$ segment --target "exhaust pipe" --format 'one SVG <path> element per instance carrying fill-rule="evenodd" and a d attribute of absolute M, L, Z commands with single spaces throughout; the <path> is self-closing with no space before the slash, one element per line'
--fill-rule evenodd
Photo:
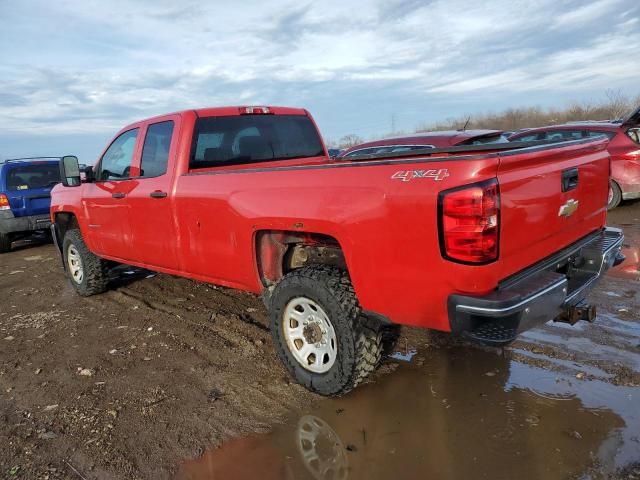
<path fill-rule="evenodd" d="M 565 307 L 558 317 L 554 321 L 565 323 L 574 324 L 581 320 L 591 322 L 595 321 L 597 315 L 596 306 L 594 305 L 590 305 L 584 302 L 581 302 L 577 304 Z"/>

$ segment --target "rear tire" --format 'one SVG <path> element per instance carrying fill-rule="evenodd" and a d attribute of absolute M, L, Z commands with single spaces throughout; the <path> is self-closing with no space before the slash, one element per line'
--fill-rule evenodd
<path fill-rule="evenodd" d="M 10 251 L 11 249 L 12 241 L 11 237 L 7 234 L 4 234 L 0 233 L 0 253 L 6 253 Z"/>
<path fill-rule="evenodd" d="M 339 396 L 348 393 L 374 371 L 379 364 L 382 352 L 382 332 L 378 324 L 360 316 L 361 311 L 348 274 L 338 268 L 322 265 L 314 265 L 298 269 L 286 275 L 276 286 L 270 298 L 271 331 L 278 355 L 296 381 L 315 393 L 327 396 Z M 305 337 L 294 340 L 302 345 L 298 347 L 291 339 L 291 332 L 299 327 L 305 332 Z M 303 306 L 296 314 L 286 307 L 300 303 L 310 306 L 308 312 Z M 314 348 L 327 360 L 318 365 L 310 359 L 315 359 Z M 328 348 L 325 339 L 336 344 L 333 353 L 324 353 L 323 348 Z M 306 362 L 301 359 L 301 352 L 311 349 L 313 357 L 308 356 Z M 319 316 L 325 318 L 323 322 L 318 321 Z"/>
<path fill-rule="evenodd" d="M 99 294 L 107 290 L 108 276 L 108 263 L 91 252 L 86 245 L 78 229 L 71 229 L 66 232 L 63 242 L 63 255 L 67 276 L 79 295 L 84 296 L 89 296 Z"/>
<path fill-rule="evenodd" d="M 618 184 L 614 180 L 610 180 L 610 184 L 608 200 L 607 210 L 612 210 L 616 208 L 621 203 L 622 199 L 622 193 L 620 188 Z"/>

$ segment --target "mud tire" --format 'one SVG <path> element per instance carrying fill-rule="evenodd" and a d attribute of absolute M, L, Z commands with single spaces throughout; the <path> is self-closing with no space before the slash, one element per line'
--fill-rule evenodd
<path fill-rule="evenodd" d="M 607 210 L 612 210 L 619 206 L 622 200 L 622 192 L 618 184 L 614 180 L 610 180 L 610 193 L 611 199 L 607 206 Z"/>
<path fill-rule="evenodd" d="M 0 253 L 6 253 L 10 251 L 11 249 L 12 241 L 11 237 L 7 234 L 4 234 L 0 233 Z"/>
<path fill-rule="evenodd" d="M 312 265 L 295 270 L 285 276 L 276 286 L 269 298 L 270 328 L 279 358 L 296 381 L 311 391 L 326 396 L 340 396 L 347 393 L 364 381 L 377 367 L 380 362 L 383 349 L 381 328 L 374 321 L 361 317 L 361 310 L 349 277 L 348 273 L 337 268 L 324 265 Z M 290 351 L 283 333 L 282 319 L 285 308 L 292 299 L 302 296 L 314 301 L 326 311 L 335 331 L 338 344 L 337 358 L 331 369 L 324 373 L 315 373 L 306 369 L 298 362 Z"/>
<path fill-rule="evenodd" d="M 66 232 L 63 242 L 63 255 L 66 272 L 71 284 L 73 285 L 79 295 L 84 296 L 90 296 L 102 293 L 107 290 L 108 278 L 108 262 L 100 258 L 91 252 L 86 245 L 79 230 L 77 229 L 71 229 Z M 80 283 L 76 282 L 72 277 L 68 265 L 68 255 L 69 247 L 73 245 L 75 247 L 80 256 L 83 270 L 83 277 Z"/>

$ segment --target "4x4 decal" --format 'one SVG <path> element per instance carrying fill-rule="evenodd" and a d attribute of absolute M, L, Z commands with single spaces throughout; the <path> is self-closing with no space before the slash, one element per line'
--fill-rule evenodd
<path fill-rule="evenodd" d="M 440 181 L 443 180 L 449 176 L 448 169 L 441 169 L 437 170 L 433 169 L 434 170 L 418 170 L 398 171 L 394 173 L 391 177 L 393 179 L 398 179 L 404 182 L 407 182 L 413 179 L 430 178 L 436 181 Z"/>

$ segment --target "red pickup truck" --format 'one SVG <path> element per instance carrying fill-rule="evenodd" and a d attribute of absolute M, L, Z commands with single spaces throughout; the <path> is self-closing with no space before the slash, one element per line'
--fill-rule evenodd
<path fill-rule="evenodd" d="M 261 294 L 269 310 L 274 344 L 279 356 L 296 380 L 315 392 L 332 396 L 348 392 L 378 366 L 382 350 L 382 332 L 387 324 L 404 324 L 454 332 L 485 344 L 500 345 L 512 341 L 521 331 L 553 319 L 572 323 L 595 316 L 594 308 L 583 302 L 589 290 L 608 267 L 621 262 L 622 231 L 605 227 L 609 166 L 605 137 L 557 143 L 533 142 L 448 147 L 330 160 L 317 128 L 307 110 L 276 107 L 228 107 L 185 111 L 137 122 L 120 131 L 82 181 L 76 158 L 68 155 L 61 163 L 62 183 L 52 191 L 52 229 L 69 279 L 80 295 L 95 295 L 107 289 L 109 267 L 117 262 Z"/>

